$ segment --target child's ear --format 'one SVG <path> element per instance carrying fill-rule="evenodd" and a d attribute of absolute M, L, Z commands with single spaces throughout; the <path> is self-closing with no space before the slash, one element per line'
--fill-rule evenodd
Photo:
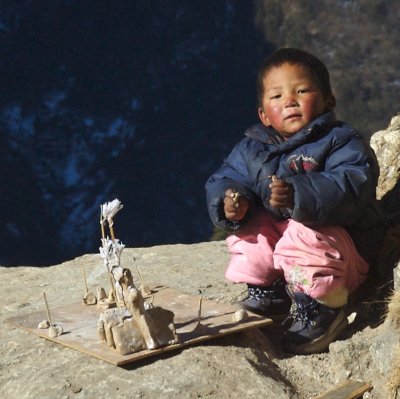
<path fill-rule="evenodd" d="M 335 109 L 336 103 L 336 99 L 334 95 L 330 95 L 330 96 L 327 100 L 327 106 L 326 104 L 327 111 L 333 111 Z"/>
<path fill-rule="evenodd" d="M 271 125 L 267 116 L 261 107 L 258 108 L 258 113 L 260 120 L 264 126 L 269 127 Z"/>

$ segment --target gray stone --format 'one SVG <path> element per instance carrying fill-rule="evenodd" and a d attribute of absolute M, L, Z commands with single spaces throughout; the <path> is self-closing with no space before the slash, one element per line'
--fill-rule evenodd
<path fill-rule="evenodd" d="M 399 155 L 400 147 L 400 116 L 394 116 L 391 121 L 387 129 L 374 133 L 371 139 L 370 143 L 376 154 L 380 165 L 380 174 L 377 191 L 377 198 L 380 199 L 395 186 L 399 178 L 400 168 L 400 159 Z"/>

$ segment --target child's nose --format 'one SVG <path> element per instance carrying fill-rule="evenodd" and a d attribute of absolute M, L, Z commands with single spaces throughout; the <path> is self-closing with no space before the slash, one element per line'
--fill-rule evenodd
<path fill-rule="evenodd" d="M 285 96 L 285 107 L 292 107 L 298 105 L 295 95 L 291 94 L 289 94 Z"/>

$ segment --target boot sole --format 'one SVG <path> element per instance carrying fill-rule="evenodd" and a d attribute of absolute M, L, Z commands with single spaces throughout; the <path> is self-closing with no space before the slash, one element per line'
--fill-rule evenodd
<path fill-rule="evenodd" d="M 336 339 L 347 326 L 348 325 L 348 321 L 343 311 L 341 311 L 336 318 L 329 327 L 325 334 L 311 341 L 301 345 L 296 345 L 290 342 L 284 342 L 284 349 L 292 353 L 302 355 L 306 355 L 324 352 L 326 350 L 329 348 L 329 344 L 336 340 Z"/>

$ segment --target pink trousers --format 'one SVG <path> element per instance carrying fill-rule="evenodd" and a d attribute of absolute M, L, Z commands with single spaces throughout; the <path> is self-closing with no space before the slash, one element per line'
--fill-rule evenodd
<path fill-rule="evenodd" d="M 349 293 L 353 291 L 365 280 L 369 267 L 365 260 L 359 255 L 350 236 L 342 227 L 320 227 L 313 229 L 293 220 L 277 220 L 266 211 L 261 211 L 236 233 L 230 236 L 226 240 L 231 257 L 225 273 L 227 279 L 237 283 L 246 283 L 265 286 L 269 285 L 279 278 L 283 278 L 297 291 L 303 292 L 314 298 L 321 298 L 336 290 L 346 289 Z"/>

